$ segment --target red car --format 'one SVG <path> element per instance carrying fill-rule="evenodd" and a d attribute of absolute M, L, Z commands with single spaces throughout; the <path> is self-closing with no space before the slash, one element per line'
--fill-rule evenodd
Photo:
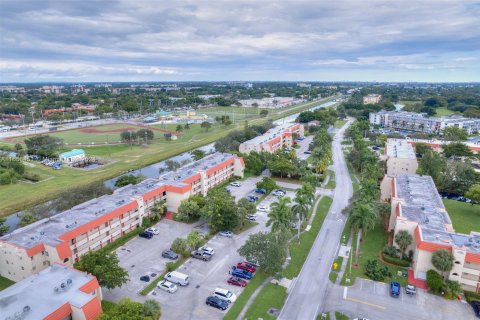
<path fill-rule="evenodd" d="M 256 267 L 251 264 L 244 262 L 239 262 L 236 267 L 240 269 L 242 269 L 249 272 L 254 273 L 256 271 Z"/>
<path fill-rule="evenodd" d="M 244 287 L 248 284 L 247 281 L 237 277 L 230 277 L 227 281 L 227 283 L 233 285 L 237 286 Z"/>

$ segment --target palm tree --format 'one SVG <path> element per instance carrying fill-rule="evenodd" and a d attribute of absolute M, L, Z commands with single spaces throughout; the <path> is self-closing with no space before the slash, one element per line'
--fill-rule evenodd
<path fill-rule="evenodd" d="M 295 200 L 296 204 L 293 205 L 291 209 L 292 211 L 296 216 L 298 220 L 298 238 L 300 242 L 300 233 L 301 223 L 307 216 L 309 207 L 308 202 L 308 200 L 305 195 L 301 194 L 297 193 Z"/>
<path fill-rule="evenodd" d="M 435 251 L 432 255 L 431 261 L 433 266 L 440 271 L 441 271 L 443 276 L 445 277 L 445 273 L 450 271 L 453 267 L 453 263 L 454 259 L 453 255 L 448 251 L 444 249 L 440 249 L 440 250 Z"/>
<path fill-rule="evenodd" d="M 364 179 L 361 184 L 360 197 L 361 198 L 366 200 L 367 199 L 376 199 L 379 193 L 377 183 L 375 180 L 371 179 Z"/>
<path fill-rule="evenodd" d="M 398 245 L 402 254 L 402 258 L 405 257 L 405 252 L 408 246 L 412 244 L 413 240 L 413 239 L 412 235 L 405 230 L 401 230 L 396 234 L 394 239 L 396 244 Z"/>
<path fill-rule="evenodd" d="M 202 238 L 200 232 L 196 230 L 195 230 L 188 234 L 187 238 L 187 242 L 191 250 L 196 250 L 198 247 Z"/>
<path fill-rule="evenodd" d="M 297 198 L 300 195 L 305 196 L 308 205 L 312 205 L 315 198 L 315 189 L 310 183 L 306 182 L 305 182 L 302 187 L 302 188 L 299 189 L 296 194 Z"/>
<path fill-rule="evenodd" d="M 159 202 L 155 203 L 153 207 L 151 209 L 151 214 L 154 218 L 158 220 L 163 217 L 167 210 L 166 205 L 166 201 L 164 200 L 160 200 Z"/>
<path fill-rule="evenodd" d="M 277 234 L 282 231 L 287 230 L 289 226 L 292 219 L 291 210 L 289 206 L 290 202 L 290 198 L 286 197 L 282 197 L 278 202 L 274 202 L 271 206 L 270 212 L 268 215 L 269 219 L 266 225 L 271 226 L 272 232 L 277 233 Z"/>
<path fill-rule="evenodd" d="M 377 202 L 375 205 L 375 209 L 377 213 L 377 214 L 382 221 L 384 225 L 385 230 L 389 229 L 388 228 L 389 220 L 391 212 L 391 207 L 389 203 L 381 202 Z"/>
<path fill-rule="evenodd" d="M 357 232 L 357 239 L 356 258 L 358 264 L 358 259 L 360 240 L 362 233 L 365 234 L 374 228 L 377 218 L 373 209 L 371 205 L 364 202 L 359 202 L 353 209 L 350 217 L 351 221 L 351 227 L 354 232 Z"/>

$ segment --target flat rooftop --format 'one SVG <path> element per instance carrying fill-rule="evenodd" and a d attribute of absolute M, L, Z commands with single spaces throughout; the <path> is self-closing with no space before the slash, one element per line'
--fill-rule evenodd
<path fill-rule="evenodd" d="M 0 292 L 0 317 L 3 319 L 13 319 L 34 320 L 43 319 L 66 303 L 80 308 L 88 302 L 92 300 L 93 296 L 78 290 L 94 278 L 87 274 L 59 264 L 55 264 L 50 267 L 15 284 L 7 288 Z M 65 288 L 61 289 L 61 283 L 65 283 Z M 54 288 L 58 288 L 57 292 Z"/>
<path fill-rule="evenodd" d="M 441 244 L 446 245 L 450 245 L 462 248 L 465 248 L 467 252 L 476 254 L 480 254 L 480 233 L 473 232 L 469 235 L 454 233 L 443 231 L 434 230 L 426 228 L 421 228 L 421 232 L 423 240 L 429 242 Z"/>
<path fill-rule="evenodd" d="M 408 220 L 416 222 L 423 227 L 429 228 L 434 230 L 445 231 L 446 229 L 445 225 L 451 223 L 448 213 L 438 208 L 432 207 L 412 205 L 401 205 L 402 212 L 402 216 L 406 217 Z"/>
<path fill-rule="evenodd" d="M 282 124 L 270 129 L 262 135 L 256 137 L 245 142 L 243 143 L 250 144 L 258 144 L 265 143 L 281 135 L 283 132 L 292 127 L 298 125 L 297 123 L 292 123 L 294 124 L 289 123 L 291 124 Z"/>
<path fill-rule="evenodd" d="M 424 207 L 438 208 L 445 210 L 443 203 L 431 176 L 409 175 L 400 175 L 395 177 L 396 185 L 396 191 L 397 197 L 405 199 L 405 205 Z"/>
<path fill-rule="evenodd" d="M 406 159 L 412 159 L 412 160 L 416 159 L 416 155 L 412 146 L 412 145 L 407 142 L 407 140 L 403 139 L 388 139 L 386 145 L 386 150 L 387 156 L 392 157 Z"/>
<path fill-rule="evenodd" d="M 217 152 L 180 168 L 174 172 L 169 172 L 162 175 L 157 179 L 149 178 L 136 185 L 129 185 L 116 190 L 113 194 L 104 196 L 90 200 L 65 211 L 16 230 L 0 238 L 0 240 L 26 248 L 31 248 L 39 244 L 44 243 L 51 246 L 55 246 L 61 243 L 60 236 L 78 227 L 95 220 L 104 215 L 109 213 L 118 208 L 134 201 L 134 196 L 140 196 L 164 185 L 174 185 L 181 186 L 185 185 L 182 181 L 200 171 L 209 169 L 226 160 L 236 157 L 231 154 Z"/>

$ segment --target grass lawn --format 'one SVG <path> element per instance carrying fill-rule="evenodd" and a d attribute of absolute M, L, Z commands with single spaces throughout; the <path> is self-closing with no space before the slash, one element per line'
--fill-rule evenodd
<path fill-rule="evenodd" d="M 338 275 L 338 273 L 333 271 L 332 270 L 329 274 L 329 280 L 333 283 L 335 283 L 337 279 Z"/>
<path fill-rule="evenodd" d="M 248 319 L 271 319 L 273 320 L 277 318 L 267 313 L 270 308 L 281 309 L 287 296 L 286 288 L 282 286 L 270 283 L 268 283 L 260 292 L 246 313 L 245 318 Z"/>
<path fill-rule="evenodd" d="M 440 107 L 442 108 L 436 108 L 436 116 L 438 116 L 438 117 L 451 115 L 455 113 L 454 111 L 450 110 L 445 107 Z"/>
<path fill-rule="evenodd" d="M 335 189 L 336 185 L 335 180 L 335 172 L 333 171 L 329 171 L 330 178 L 326 186 L 327 189 Z"/>
<path fill-rule="evenodd" d="M 111 310 L 115 308 L 117 304 L 113 302 L 105 300 L 102 300 L 101 303 L 103 312 L 106 313 L 110 312 Z"/>
<path fill-rule="evenodd" d="M 4 277 L 0 276 L 0 291 L 1 291 L 9 287 L 14 284 L 15 284 L 15 282 Z"/>
<path fill-rule="evenodd" d="M 288 265 L 283 272 L 283 276 L 289 279 L 292 279 L 298 275 L 308 255 L 326 216 L 333 200 L 329 197 L 323 197 L 318 205 L 316 214 L 313 220 L 311 228 L 308 232 L 304 232 L 300 237 L 300 243 L 297 241 L 293 241 L 290 245 L 290 249 L 291 259 Z"/>
<path fill-rule="evenodd" d="M 259 271 L 255 275 L 242 292 L 237 298 L 237 300 L 229 307 L 228 311 L 223 319 L 226 320 L 236 320 L 251 296 L 254 292 L 261 284 L 267 277 L 265 274 Z"/>
<path fill-rule="evenodd" d="M 473 205 L 458 201 L 446 199 L 443 199 L 443 202 L 452 221 L 455 231 L 461 233 L 468 234 L 472 231 L 480 231 L 480 205 Z"/>
<path fill-rule="evenodd" d="M 378 224 L 374 229 L 363 236 L 363 241 L 360 242 L 359 265 L 355 266 L 354 264 L 356 260 L 355 256 L 356 244 L 356 234 L 352 241 L 352 253 L 351 257 L 353 258 L 352 270 L 351 274 L 349 273 L 350 257 L 347 264 L 346 271 L 342 279 L 342 285 L 345 285 L 345 278 L 350 278 L 350 285 L 353 284 L 356 277 L 368 278 L 365 274 L 364 267 L 368 260 L 379 260 L 380 264 L 384 264 L 379 259 L 380 253 L 386 245 L 388 240 L 388 235 L 382 225 Z M 399 282 L 403 286 L 407 284 L 407 278 L 397 276 L 397 271 L 404 271 L 408 270 L 405 268 L 387 265 L 392 276 L 391 278 L 386 278 L 383 282 L 388 282 L 394 280 Z"/>
<path fill-rule="evenodd" d="M 342 127 L 343 127 L 344 124 L 347 123 L 347 120 L 336 120 L 334 124 L 334 127 L 338 129 Z"/>
<path fill-rule="evenodd" d="M 336 320 L 349 320 L 349 317 L 345 315 L 340 312 L 335 312 L 335 316 Z"/>

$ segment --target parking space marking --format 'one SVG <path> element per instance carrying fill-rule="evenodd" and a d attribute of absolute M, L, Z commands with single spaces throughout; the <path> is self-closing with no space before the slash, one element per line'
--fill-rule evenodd
<path fill-rule="evenodd" d="M 351 298 L 347 297 L 346 300 L 347 300 L 363 304 L 373 307 L 383 310 L 387 309 L 386 308 L 386 307 L 372 303 L 365 301 L 353 298 Z"/>
<path fill-rule="evenodd" d="M 348 287 L 344 287 L 343 299 L 346 299 L 347 297 L 347 295 Z"/>

